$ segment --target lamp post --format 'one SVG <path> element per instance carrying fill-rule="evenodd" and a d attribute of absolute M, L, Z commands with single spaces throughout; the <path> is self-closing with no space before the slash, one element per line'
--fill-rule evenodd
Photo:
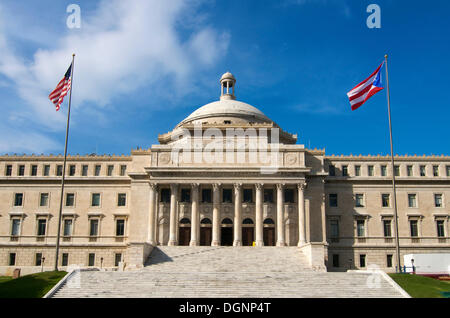
<path fill-rule="evenodd" d="M 42 257 L 41 268 L 41 272 L 43 272 L 43 269 L 45 261 L 45 257 Z"/>

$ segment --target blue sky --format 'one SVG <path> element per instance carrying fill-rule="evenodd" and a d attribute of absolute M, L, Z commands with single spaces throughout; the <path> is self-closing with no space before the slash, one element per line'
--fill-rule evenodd
<path fill-rule="evenodd" d="M 448 75 L 450 71 L 450 25 L 448 18 L 450 4 L 447 0 L 417 1 L 304 0 L 156 1 L 30 1 L 1 0 L 0 6 L 0 153 L 63 153 L 64 147 L 65 121 L 67 98 L 58 114 L 46 97 L 61 78 L 70 63 L 72 51 L 77 54 L 75 68 L 69 147 L 69 153 L 128 154 L 133 147 L 147 148 L 156 143 L 158 134 L 168 132 L 198 107 L 219 98 L 219 77 L 228 70 L 237 77 L 236 98 L 259 108 L 286 131 L 298 134 L 300 143 L 312 148 L 325 148 L 327 154 L 388 154 L 390 150 L 386 97 L 385 91 L 379 93 L 357 111 L 351 112 L 346 93 L 354 86 L 372 73 L 388 52 L 395 153 L 401 154 L 450 154 Z M 366 25 L 367 5 L 377 3 L 381 9 L 381 29 L 369 29 Z M 81 7 L 81 29 L 68 29 L 66 8 L 73 2 Z"/>

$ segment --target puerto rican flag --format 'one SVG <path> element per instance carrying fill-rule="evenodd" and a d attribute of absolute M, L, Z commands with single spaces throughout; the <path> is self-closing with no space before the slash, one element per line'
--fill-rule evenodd
<path fill-rule="evenodd" d="M 377 70 L 373 73 L 365 80 L 352 89 L 351 91 L 347 93 L 351 106 L 352 111 L 357 109 L 364 104 L 367 100 L 378 92 L 384 89 L 382 85 L 381 78 L 381 69 L 384 63 L 384 62 L 376 69 Z"/>

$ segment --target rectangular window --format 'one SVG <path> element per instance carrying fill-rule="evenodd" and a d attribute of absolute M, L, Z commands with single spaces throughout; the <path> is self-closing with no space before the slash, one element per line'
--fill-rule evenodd
<path fill-rule="evenodd" d="M 382 165 L 381 168 L 381 176 L 387 176 L 387 167 L 386 165 Z"/>
<path fill-rule="evenodd" d="M 101 165 L 95 165 L 95 176 L 100 176 L 101 169 Z"/>
<path fill-rule="evenodd" d="M 121 219 L 117 219 L 119 220 L 116 220 L 116 236 L 124 236 L 125 224 L 125 220 Z"/>
<path fill-rule="evenodd" d="M 82 168 L 82 176 L 87 176 L 88 174 L 88 165 L 83 165 Z"/>
<path fill-rule="evenodd" d="M 335 166 L 333 165 L 329 165 L 329 176 L 335 176 L 336 174 Z"/>
<path fill-rule="evenodd" d="M 329 194 L 329 206 L 332 207 L 337 207 L 338 205 L 338 195 L 336 194 Z"/>
<path fill-rule="evenodd" d="M 435 165 L 433 167 L 433 175 L 434 177 L 438 177 L 439 175 L 439 166 Z"/>
<path fill-rule="evenodd" d="M 24 176 L 25 172 L 25 166 L 23 165 L 19 165 L 18 170 L 18 176 Z"/>
<path fill-rule="evenodd" d="M 62 256 L 61 266 L 68 266 L 68 262 L 69 254 L 67 253 L 63 253 Z"/>
<path fill-rule="evenodd" d="M 90 230 L 89 235 L 92 236 L 98 236 L 98 230 L 99 220 L 97 219 L 91 219 L 90 222 Z"/>
<path fill-rule="evenodd" d="M 47 193 L 41 193 L 40 198 L 40 206 L 42 207 L 46 207 L 48 206 L 48 202 L 49 194 Z"/>
<path fill-rule="evenodd" d="M 355 176 L 360 176 L 361 174 L 361 167 L 360 165 L 356 165 L 355 168 Z"/>
<path fill-rule="evenodd" d="M 89 267 L 95 266 L 95 254 L 93 253 L 89 253 L 88 258 L 88 266 L 91 266 Z"/>
<path fill-rule="evenodd" d="M 446 168 L 446 175 L 449 176 L 450 176 L 450 165 L 447 165 Z"/>
<path fill-rule="evenodd" d="M 115 256 L 115 267 L 118 267 L 120 262 L 122 261 L 122 254 L 120 253 L 116 253 Z"/>
<path fill-rule="evenodd" d="M 62 176 L 63 166 L 61 165 L 57 165 L 56 175 L 58 176 Z"/>
<path fill-rule="evenodd" d="M 13 236 L 19 236 L 20 234 L 20 230 L 21 220 L 19 219 L 12 219 L 12 223 L 11 234 Z"/>
<path fill-rule="evenodd" d="M 14 206 L 22 206 L 23 204 L 23 193 L 16 193 L 15 196 L 14 202 Z"/>
<path fill-rule="evenodd" d="M 426 176 L 426 166 L 422 165 L 420 167 L 420 176 Z"/>
<path fill-rule="evenodd" d="M 382 194 L 382 207 L 390 207 L 390 194 Z"/>
<path fill-rule="evenodd" d="M 417 207 L 416 196 L 416 194 L 408 194 L 408 207 L 413 208 Z"/>
<path fill-rule="evenodd" d="M 355 194 L 355 206 L 358 207 L 364 207 L 364 195 L 362 194 Z"/>
<path fill-rule="evenodd" d="M 222 192 L 222 199 L 223 203 L 232 203 L 232 189 L 223 189 Z"/>
<path fill-rule="evenodd" d="M 114 167 L 113 165 L 108 165 L 107 170 L 107 174 L 108 176 L 112 176 Z"/>
<path fill-rule="evenodd" d="M 211 203 L 212 201 L 211 189 L 202 189 L 202 203 Z"/>
<path fill-rule="evenodd" d="M 46 230 L 47 220 L 45 219 L 38 219 L 38 224 L 37 235 L 40 236 L 44 236 L 46 234 Z"/>
<path fill-rule="evenodd" d="M 74 165 L 70 165 L 69 168 L 69 176 L 75 176 L 76 170 L 76 166 Z"/>
<path fill-rule="evenodd" d="M 65 219 L 64 221 L 63 236 L 64 236 L 68 237 L 72 235 L 72 231 L 73 221 L 72 219 Z"/>
<path fill-rule="evenodd" d="M 124 193 L 119 193 L 118 196 L 118 206 L 126 206 L 126 194 Z"/>
<path fill-rule="evenodd" d="M 66 199 L 65 206 L 70 207 L 74 206 L 74 193 L 66 193 Z"/>
<path fill-rule="evenodd" d="M 360 262 L 360 266 L 361 268 L 366 267 L 366 255 L 364 254 L 360 254 L 360 258 L 359 256 Z"/>
<path fill-rule="evenodd" d="M 99 207 L 100 205 L 100 194 L 98 193 L 93 193 L 92 195 L 92 199 L 91 206 L 95 207 Z"/>
<path fill-rule="evenodd" d="M 413 176 L 413 167 L 412 165 L 408 165 L 407 168 L 407 176 Z"/>
<path fill-rule="evenodd" d="M 253 193 L 252 189 L 243 189 L 243 202 L 246 203 L 252 203 L 253 201 Z"/>
<path fill-rule="evenodd" d="M 388 238 L 392 237 L 391 224 L 391 220 L 383 220 L 384 237 L 388 237 Z"/>
<path fill-rule="evenodd" d="M 436 221 L 437 229 L 437 236 L 440 237 L 445 237 L 445 228 L 444 224 L 445 226 L 444 220 L 438 220 Z"/>
<path fill-rule="evenodd" d="M 37 165 L 32 165 L 31 168 L 31 176 L 37 176 L 37 167 L 38 169 Z"/>
<path fill-rule="evenodd" d="M 160 202 L 165 203 L 169 203 L 170 201 L 170 189 L 161 189 L 160 198 Z"/>
<path fill-rule="evenodd" d="M 360 237 L 365 237 L 365 221 L 363 220 L 357 220 L 357 236 Z"/>
<path fill-rule="evenodd" d="M 120 170 L 120 174 L 121 176 L 125 176 L 126 172 L 126 165 L 121 165 Z"/>
<path fill-rule="evenodd" d="M 335 268 L 339 267 L 339 254 L 333 254 L 332 259 L 333 263 L 333 267 L 337 267 Z"/>
<path fill-rule="evenodd" d="M 5 175 L 7 176 L 11 176 L 12 174 L 12 165 L 8 165 L 6 166 Z"/>
<path fill-rule="evenodd" d="M 285 189 L 284 192 L 284 202 L 287 203 L 294 203 L 294 190 L 292 189 Z"/>
<path fill-rule="evenodd" d="M 339 221 L 337 220 L 330 220 L 331 239 L 332 238 L 334 239 L 339 238 Z"/>
<path fill-rule="evenodd" d="M 42 262 L 42 253 L 36 253 L 35 256 L 35 266 L 41 266 Z"/>
<path fill-rule="evenodd" d="M 346 166 L 342 166 L 342 176 L 348 176 L 348 166 L 344 165 Z"/>
<path fill-rule="evenodd" d="M 49 176 L 50 172 L 50 165 L 44 165 L 43 170 L 43 176 Z"/>
<path fill-rule="evenodd" d="M 392 254 L 388 254 L 387 256 L 386 263 L 388 268 L 392 268 L 393 264 L 393 256 Z"/>
<path fill-rule="evenodd" d="M 418 237 L 418 221 L 416 220 L 410 220 L 410 231 L 411 237 Z"/>
<path fill-rule="evenodd" d="M 16 253 L 10 253 L 9 256 L 9 266 L 15 266 L 16 262 Z"/>
<path fill-rule="evenodd" d="M 264 189 L 264 203 L 273 203 L 274 201 L 274 194 L 273 189 Z"/>
<path fill-rule="evenodd" d="M 183 202 L 187 203 L 191 202 L 190 193 L 191 195 L 190 189 L 181 189 L 181 202 Z"/>
<path fill-rule="evenodd" d="M 395 176 L 398 177 L 400 176 L 400 167 L 397 165 L 395 165 L 394 168 Z"/>
<path fill-rule="evenodd" d="M 369 165 L 368 168 L 368 176 L 374 176 L 374 167 L 373 165 Z"/>
<path fill-rule="evenodd" d="M 442 207 L 443 205 L 442 194 L 434 194 L 435 207 Z"/>

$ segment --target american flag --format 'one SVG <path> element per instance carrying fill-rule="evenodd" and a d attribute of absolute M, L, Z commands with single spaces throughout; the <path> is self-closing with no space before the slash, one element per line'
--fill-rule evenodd
<path fill-rule="evenodd" d="M 55 105 L 56 107 L 56 111 L 59 111 L 60 107 L 60 106 L 71 87 L 71 81 L 72 63 L 69 68 L 65 74 L 63 79 L 59 82 L 55 90 L 50 93 L 49 98 Z"/>
<path fill-rule="evenodd" d="M 384 61 L 368 78 L 354 87 L 351 91 L 347 93 L 351 106 L 352 110 L 355 110 L 361 106 L 371 97 L 384 88 L 381 81 L 381 68 L 384 63 Z"/>

